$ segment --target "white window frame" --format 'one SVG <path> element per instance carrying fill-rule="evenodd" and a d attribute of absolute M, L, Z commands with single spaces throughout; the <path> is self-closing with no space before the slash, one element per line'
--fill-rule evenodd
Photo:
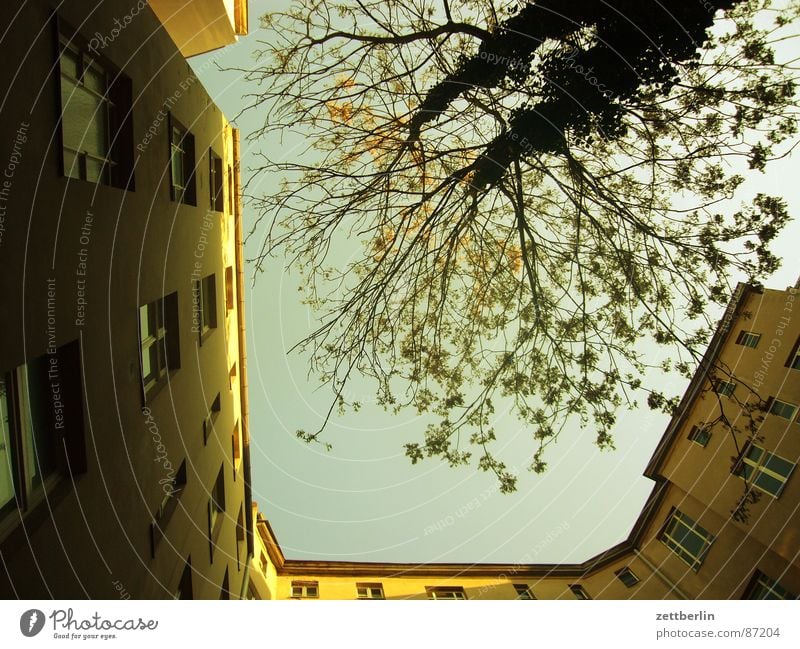
<path fill-rule="evenodd" d="M 319 582 L 297 582 L 293 581 L 291 584 L 291 599 L 319 599 Z M 313 589 L 313 594 L 310 593 Z"/>
<path fill-rule="evenodd" d="M 166 377 L 167 371 L 167 338 L 168 332 L 165 325 L 164 298 L 159 298 L 139 307 L 139 314 L 140 328 L 143 321 L 142 315 L 144 312 L 147 325 L 147 332 L 143 328 L 140 334 L 140 350 L 142 369 L 142 380 L 144 385 L 145 393 L 149 392 L 159 381 Z M 144 358 L 150 359 L 150 348 L 155 345 L 156 350 L 155 359 L 156 365 L 148 375 L 144 375 Z"/>
<path fill-rule="evenodd" d="M 385 596 L 382 584 L 376 584 L 356 583 L 357 595 L 357 599 L 362 600 L 381 600 L 385 599 Z"/>
<path fill-rule="evenodd" d="M 794 421 L 798 411 L 798 405 L 775 398 L 773 398 L 770 406 L 769 413 L 776 416 L 790 421 Z M 776 406 L 780 406 L 782 411 L 786 408 L 791 408 L 791 415 L 787 417 L 780 413 L 775 411 Z"/>
<path fill-rule="evenodd" d="M 775 498 L 779 497 L 783 491 L 797 464 L 784 457 L 768 451 L 762 447 L 755 444 L 750 444 L 743 455 L 735 471 L 738 476 L 745 480 L 748 485 L 758 490 Z M 766 466 L 768 460 L 775 457 L 793 466 L 787 475 L 780 474 Z M 780 487 L 776 494 L 757 484 L 757 479 L 762 474 L 770 477 L 781 483 Z M 751 475 L 745 479 L 744 465 L 751 467 L 752 471 Z M 754 450 L 758 450 L 760 452 L 757 459 L 754 459 L 748 455 Z"/>
<path fill-rule="evenodd" d="M 466 600 L 467 598 L 463 588 L 459 587 L 433 587 L 428 589 L 427 596 L 429 600 Z"/>
<path fill-rule="evenodd" d="M 70 177 L 93 182 L 99 182 L 107 185 L 111 185 L 111 169 L 116 163 L 111 157 L 111 136 L 110 129 L 111 115 L 115 106 L 108 96 L 109 87 L 108 78 L 108 72 L 98 62 L 73 44 L 65 36 L 59 36 L 61 50 L 59 54 L 59 66 L 60 76 L 74 86 L 77 91 L 85 92 L 90 94 L 101 101 L 105 118 L 104 146 L 105 156 L 98 156 L 85 150 L 79 150 L 68 146 L 62 142 L 63 150 L 72 152 L 76 157 L 76 165 L 69 169 L 64 161 L 64 174 Z M 93 68 L 103 75 L 105 82 L 105 89 L 102 94 L 85 85 L 86 70 Z M 67 50 L 78 58 L 80 78 L 76 78 L 65 72 L 61 60 Z M 102 162 L 103 166 L 99 177 L 96 181 L 88 179 L 87 158 Z M 66 115 L 66 107 L 62 105 L 62 141 L 63 139 L 63 121 Z M 72 172 L 77 165 L 77 176 Z M 98 111 L 92 117 L 92 121 L 96 119 Z"/>
<path fill-rule="evenodd" d="M 631 568 L 626 566 L 615 572 L 615 574 L 620 581 L 627 587 L 625 588 L 631 588 L 640 582 L 639 578 L 636 574 Z M 627 577 L 628 575 L 633 579 L 632 583 L 626 583 L 624 576 Z"/>
<path fill-rule="evenodd" d="M 688 516 L 675 508 L 669 517 L 659 538 L 673 553 L 696 572 L 700 567 L 705 559 L 715 539 L 713 535 Z M 680 543 L 674 534 L 674 530 L 678 523 L 688 528 L 689 532 L 702 539 L 702 547 L 698 556 L 691 551 Z"/>
<path fill-rule="evenodd" d="M 693 425 L 687 437 L 691 442 L 701 447 L 705 448 L 710 440 L 712 434 L 710 426 L 706 425 Z"/>
<path fill-rule="evenodd" d="M 795 595 L 784 588 L 778 581 L 773 579 L 758 569 L 755 579 L 748 589 L 747 594 L 747 599 L 755 599 L 764 600 L 768 599 L 779 600 L 794 600 L 798 598 Z M 766 590 L 766 594 L 770 594 L 774 597 L 760 597 L 756 598 L 752 597 L 753 593 L 759 588 Z"/>
<path fill-rule="evenodd" d="M 761 334 L 756 332 L 741 330 L 738 336 L 736 343 L 743 346 L 754 349 L 758 347 L 759 341 L 760 343 Z"/>
<path fill-rule="evenodd" d="M 733 395 L 737 386 L 739 384 L 735 381 L 720 380 L 716 382 L 715 387 L 716 392 L 719 396 L 730 397 Z"/>
<path fill-rule="evenodd" d="M 187 154 L 186 149 L 184 144 L 188 131 L 173 121 L 170 136 L 170 180 L 174 194 L 174 201 L 183 203 L 185 193 L 187 188 L 186 183 L 187 174 L 186 172 Z M 175 163 L 176 157 L 180 159 L 180 174 L 176 174 L 176 167 Z M 176 181 L 176 175 L 180 176 Z"/>

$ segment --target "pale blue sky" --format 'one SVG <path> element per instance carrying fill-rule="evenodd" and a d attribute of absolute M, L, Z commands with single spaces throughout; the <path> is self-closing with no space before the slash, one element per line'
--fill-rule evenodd
<path fill-rule="evenodd" d="M 307 375 L 308 357 L 286 351 L 315 324 L 315 314 L 301 304 L 297 278 L 276 258 L 246 294 L 252 473 L 255 499 L 273 526 L 286 557 L 376 561 L 554 562 L 582 561 L 625 538 L 653 485 L 641 475 L 668 420 L 647 410 L 621 413 L 615 435 L 616 451 L 601 453 L 593 444 L 593 431 L 568 430 L 548 455 L 549 471 L 541 476 L 522 471 L 515 495 L 498 494 L 493 477 L 471 468 L 452 469 L 434 459 L 412 466 L 403 453 L 404 442 L 421 440 L 425 424 L 411 412 L 394 416 L 371 404 L 372 391 L 356 382 L 350 387 L 365 405 L 359 413 L 332 419 L 326 439 L 334 445 L 330 453 L 295 438 L 297 428 L 315 429 L 328 406 L 331 393 Z M 235 46 L 190 60 L 210 95 L 230 119 L 240 111 L 248 86 L 236 73 L 218 71 L 212 60 L 224 67 L 253 67 L 256 41 L 270 36 L 259 28 L 258 16 L 289 3 L 284 0 L 250 0 L 250 33 Z M 761 191 L 785 196 L 794 215 L 800 208 L 798 156 L 778 163 L 767 176 L 748 181 L 746 195 Z M 527 433 L 513 416 L 497 413 L 498 449 L 509 467 L 525 467 L 532 448 Z M 800 267 L 795 261 L 800 234 L 800 223 L 794 221 L 782 235 L 777 249 L 790 259 L 766 284 L 780 289 L 795 283 Z M 273 159 L 291 153 L 274 142 L 251 144 L 244 139 L 263 117 L 252 111 L 236 124 L 242 132 L 242 169 L 246 176 L 256 150 L 269 150 Z M 678 379 L 667 384 L 660 378 L 664 392 L 679 393 L 686 381 Z M 249 229 L 255 214 L 245 207 L 245 230 Z M 248 257 L 256 254 L 259 240 L 248 244 Z M 258 191 L 269 194 L 276 186 L 260 183 Z"/>

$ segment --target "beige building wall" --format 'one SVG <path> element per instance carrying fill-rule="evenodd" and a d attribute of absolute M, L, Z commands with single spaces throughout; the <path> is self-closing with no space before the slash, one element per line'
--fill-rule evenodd
<path fill-rule="evenodd" d="M 777 496 L 766 493 L 748 506 L 746 515 L 732 516 L 747 489 L 753 493 L 753 478 L 748 484 L 736 473 L 751 442 L 795 465 L 800 461 L 800 408 L 788 419 L 771 412 L 775 399 L 800 407 L 800 369 L 792 367 L 800 345 L 800 300 L 796 287 L 778 290 L 739 285 L 695 375 L 645 472 L 656 484 L 627 541 L 582 564 L 558 565 L 430 564 L 426 565 L 285 560 L 268 523 L 260 516 L 256 534 L 264 548 L 272 548 L 267 566 L 252 566 L 278 582 L 257 595 L 272 599 L 297 598 L 292 585 L 311 585 L 318 599 L 357 599 L 359 584 L 380 585 L 385 599 L 426 599 L 431 587 L 462 589 L 466 599 L 518 599 L 517 585 L 525 586 L 536 599 L 693 599 L 751 598 L 759 572 L 790 595 L 800 594 L 800 479 L 793 468 Z M 682 558 L 664 542 L 668 522 L 677 510 L 714 537 L 698 563 Z M 712 426 L 704 446 L 690 438 L 696 427 Z M 761 335 L 754 347 L 744 344 L 746 333 Z M 731 393 L 726 395 L 717 381 L 735 383 Z"/>
<path fill-rule="evenodd" d="M 173 597 L 191 573 L 191 595 L 197 598 L 219 598 L 225 582 L 232 598 L 245 591 L 251 548 L 247 424 L 241 396 L 244 355 L 239 343 L 241 318 L 238 280 L 241 263 L 236 133 L 216 107 L 148 6 L 125 18 L 130 7 L 109 1 L 90 8 L 76 0 L 60 3 L 56 15 L 50 2 L 35 0 L 20 6 L 2 5 L 2 21 L 20 26 L 5 35 L 2 86 L 10 91 L 3 109 L 2 154 L 10 151 L 20 124 L 26 132 L 6 195 L 0 288 L 9 312 L 1 325 L 0 372 L 8 373 L 55 348 L 78 341 L 81 371 L 69 377 L 80 393 L 71 402 L 69 434 L 81 442 L 83 466 L 60 467 L 37 499 L 0 516 L 0 597 Z M 58 32 L 103 66 L 109 87 L 125 76 L 131 81 L 126 113 L 134 182 L 128 189 L 65 176 L 63 166 Z M 177 322 L 166 327 L 179 352 L 179 368 L 172 367 L 161 388 L 142 394 L 140 307 L 177 292 Z M 170 125 L 182 125 L 194 137 L 196 206 L 172 199 Z M 193 281 L 214 274 L 216 326 L 200 339 Z M 186 468 L 185 486 L 168 506 L 171 511 L 154 551 L 152 525 L 182 461 Z M 210 496 L 220 469 L 224 477 L 224 508 L 216 542 L 209 541 Z M 223 209 L 212 209 L 210 150 L 222 161 Z M 207 436 L 203 424 L 218 393 L 220 406 Z"/>

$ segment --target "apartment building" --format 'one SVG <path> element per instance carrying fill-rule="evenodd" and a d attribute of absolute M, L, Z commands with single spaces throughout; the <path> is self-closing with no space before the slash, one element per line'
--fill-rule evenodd
<path fill-rule="evenodd" d="M 580 564 L 415 564 L 292 560 L 284 557 L 272 528 L 262 514 L 255 512 L 255 542 L 250 597 L 266 599 L 657 599 L 797 598 L 800 589 L 800 478 L 795 470 L 800 457 L 800 294 L 797 285 L 781 291 L 739 284 L 701 362 L 644 473 L 655 482 L 653 489 L 627 540 Z"/>
<path fill-rule="evenodd" d="M 0 6 L 3 41 L 0 158 L 0 290 L 6 310 L 0 335 L 0 594 L 3 598 L 236 598 L 246 595 L 253 547 L 243 294 L 242 228 L 239 195 L 238 136 L 192 72 L 184 56 L 224 46 L 247 31 L 247 0 L 58 2 L 31 0 Z"/>

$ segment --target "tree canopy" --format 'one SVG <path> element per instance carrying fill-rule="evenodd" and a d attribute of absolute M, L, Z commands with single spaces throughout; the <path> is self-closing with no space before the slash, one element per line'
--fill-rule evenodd
<path fill-rule="evenodd" d="M 305 440 L 318 440 L 334 410 L 360 407 L 346 398 L 345 385 L 357 375 L 373 379 L 379 404 L 391 409 L 410 407 L 436 417 L 418 441 L 405 445 L 412 462 L 437 455 L 454 465 L 472 462 L 498 476 L 503 491 L 514 490 L 516 478 L 493 452 L 495 407 L 508 403 L 531 434 L 530 469 L 546 469 L 545 449 L 571 424 L 592 428 L 599 448 L 612 448 L 617 411 L 644 397 L 650 407 L 671 411 L 678 401 L 641 381 L 650 367 L 673 368 L 690 377 L 714 328 L 710 310 L 727 302 L 738 275 L 756 283 L 779 266 L 769 246 L 789 218 L 782 199 L 759 194 L 750 204 L 728 209 L 748 171 L 758 171 L 791 148 L 797 127 L 795 66 L 775 59 L 774 50 L 800 12 L 795 2 L 777 9 L 757 0 L 605 0 L 498 2 L 494 0 L 356 0 L 303 2 L 262 19 L 271 36 L 260 53 L 264 64 L 247 75 L 257 85 L 248 108 L 264 112 L 264 125 L 252 138 L 294 133 L 308 144 L 286 160 L 280 152 L 266 152 L 257 172 L 282 179 L 279 193 L 247 196 L 260 215 L 252 234 L 264 237 L 256 266 L 281 253 L 303 274 L 309 302 L 320 311 L 319 326 L 298 345 L 310 352 L 313 370 L 333 388 L 331 408 L 313 432 L 298 432 Z M 331 262 L 331 250 L 355 242 L 360 247 L 345 266 Z M 651 342 L 665 347 L 669 360 L 655 364 L 641 348 Z"/>

